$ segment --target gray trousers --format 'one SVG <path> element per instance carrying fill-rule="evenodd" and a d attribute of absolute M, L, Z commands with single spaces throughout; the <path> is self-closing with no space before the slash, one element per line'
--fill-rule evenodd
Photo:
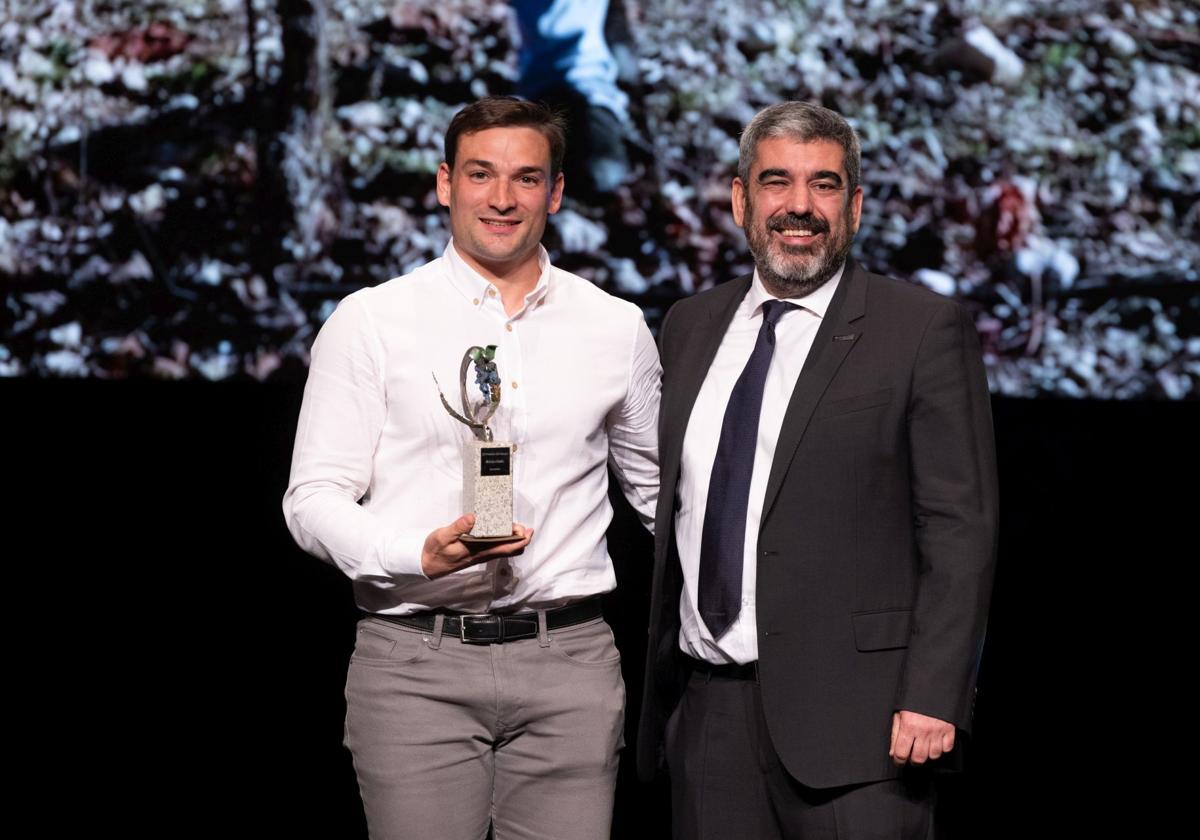
<path fill-rule="evenodd" d="M 347 712 L 344 743 L 351 752 L 372 840 L 473 840 L 484 837 L 491 822 L 495 840 L 595 840 L 609 837 L 619 749 L 623 746 L 624 686 L 612 633 L 602 618 L 548 633 L 544 626 L 539 638 L 493 645 L 467 645 L 452 635 L 409 629 L 373 617 L 360 620 L 346 685 Z"/>

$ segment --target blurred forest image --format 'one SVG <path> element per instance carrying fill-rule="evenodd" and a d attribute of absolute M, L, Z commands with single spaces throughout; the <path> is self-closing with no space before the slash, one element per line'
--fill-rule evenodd
<path fill-rule="evenodd" d="M 569 169 L 564 208 L 551 219 L 546 243 L 556 264 L 640 305 L 654 328 L 674 300 L 751 270 L 750 256 L 728 210 L 739 131 L 759 109 L 784 98 L 813 100 L 847 115 L 863 140 L 864 218 L 854 253 L 866 266 L 962 299 L 974 312 L 995 392 L 1015 396 L 1194 399 L 1200 396 L 1200 8 L 1187 0 L 1115 2 L 980 0 L 611 0 L 606 33 L 629 109 L 615 136 L 622 165 L 610 189 L 577 189 Z M 157 0 L 0 0 L 0 376 L 302 380 L 314 333 L 344 295 L 407 272 L 441 253 L 450 233 L 433 189 L 444 129 L 458 107 L 481 96 L 519 90 L 522 38 L 513 3 L 484 0 Z"/>

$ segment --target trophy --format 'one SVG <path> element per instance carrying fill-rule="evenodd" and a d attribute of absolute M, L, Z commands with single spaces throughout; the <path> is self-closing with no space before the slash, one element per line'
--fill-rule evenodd
<path fill-rule="evenodd" d="M 501 384 L 495 361 L 496 345 L 484 347 L 474 346 L 466 350 L 460 366 L 461 415 L 449 404 L 434 376 L 443 406 L 452 417 L 470 428 L 476 438 L 463 443 L 463 509 L 475 515 L 475 525 L 463 541 L 484 542 L 505 542 L 513 539 L 513 492 L 512 465 L 513 443 L 496 443 L 488 423 L 499 407 L 501 396 Z M 484 402 L 473 406 L 468 397 L 467 374 L 472 362 L 475 366 L 475 383 L 484 397 Z"/>

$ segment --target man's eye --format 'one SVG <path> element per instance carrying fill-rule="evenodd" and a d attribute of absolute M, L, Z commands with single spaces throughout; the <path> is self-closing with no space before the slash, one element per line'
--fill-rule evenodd
<path fill-rule="evenodd" d="M 529 175 L 525 175 L 527 176 L 522 176 L 520 180 L 522 184 L 532 186 L 538 184 L 540 180 L 537 176 Z"/>
<path fill-rule="evenodd" d="M 836 185 L 826 182 L 818 182 L 812 186 L 814 191 L 821 192 L 832 192 L 837 190 Z"/>
<path fill-rule="evenodd" d="M 469 172 L 468 177 L 469 179 L 475 181 L 481 181 L 487 179 L 487 173 L 482 171 Z"/>

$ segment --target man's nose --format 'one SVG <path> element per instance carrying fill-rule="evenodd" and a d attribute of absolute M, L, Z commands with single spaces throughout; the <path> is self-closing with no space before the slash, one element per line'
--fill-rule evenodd
<path fill-rule="evenodd" d="M 506 212 L 512 209 L 515 205 L 514 195 L 512 187 L 507 178 L 494 178 L 492 188 L 489 197 L 489 202 L 492 208 L 499 212 Z"/>
<path fill-rule="evenodd" d="M 810 212 L 812 208 L 812 196 L 808 183 L 797 182 L 790 188 L 787 198 L 787 210 L 796 215 L 802 216 Z"/>

